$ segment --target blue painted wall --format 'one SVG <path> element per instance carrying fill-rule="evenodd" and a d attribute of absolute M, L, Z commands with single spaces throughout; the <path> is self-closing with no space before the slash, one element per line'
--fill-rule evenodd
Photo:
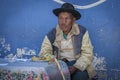
<path fill-rule="evenodd" d="M 25 55 L 38 55 L 41 45 L 43 39 L 46 33 L 52 28 L 56 26 L 57 22 L 57 18 L 52 12 L 52 10 L 56 8 L 61 6 L 61 4 L 60 4 L 53 0 L 0 0 L 0 57 L 3 58 L 8 55 L 11 54 L 16 55 L 14 54 L 22 53 Z M 88 30 L 90 34 L 91 40 L 94 47 L 95 59 L 96 66 L 97 69 L 110 70 L 120 70 L 120 20 L 120 0 L 107 0 L 100 4 L 90 8 L 90 7 L 86 9 L 84 7 L 99 1 L 100 0 L 62 0 L 60 1 L 69 2 L 79 6 L 83 6 L 80 8 L 76 8 L 82 15 L 81 19 L 77 21 L 80 24 L 86 27 Z"/>

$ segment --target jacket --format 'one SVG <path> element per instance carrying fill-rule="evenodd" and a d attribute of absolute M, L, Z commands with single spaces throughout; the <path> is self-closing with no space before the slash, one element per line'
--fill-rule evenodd
<path fill-rule="evenodd" d="M 75 56 L 76 60 L 76 64 L 75 62 L 74 66 L 82 71 L 87 70 L 88 73 L 90 78 L 93 78 L 91 77 L 95 76 L 95 72 L 94 69 L 91 64 L 93 59 L 93 48 L 89 37 L 88 30 L 87 32 L 86 28 L 83 27 L 75 23 L 74 23 L 72 27 L 72 29 L 70 33 L 72 39 L 74 51 Z M 46 35 L 43 41 L 40 54 L 48 54 L 55 55 L 58 59 L 59 47 L 60 43 L 62 39 L 61 40 L 62 36 L 62 32 L 60 28 L 59 29 L 59 25 L 57 25 L 57 27 L 53 29 Z"/>

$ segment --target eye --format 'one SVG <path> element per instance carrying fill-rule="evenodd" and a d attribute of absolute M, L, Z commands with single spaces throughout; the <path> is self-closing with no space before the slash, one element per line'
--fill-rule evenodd
<path fill-rule="evenodd" d="M 65 20 L 70 20 L 70 18 L 66 17 Z"/>
<path fill-rule="evenodd" d="M 94 7 L 99 5 L 105 2 L 106 1 L 108 0 L 98 0 L 98 1 L 91 4 L 86 5 L 82 6 L 74 4 L 73 4 L 75 8 L 82 9 L 86 9 Z M 65 1 L 61 0 L 52 0 L 54 1 L 61 4 L 65 3 Z"/>

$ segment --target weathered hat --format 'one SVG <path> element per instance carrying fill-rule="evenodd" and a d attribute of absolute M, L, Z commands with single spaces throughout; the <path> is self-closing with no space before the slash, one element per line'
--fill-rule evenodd
<path fill-rule="evenodd" d="M 72 13 L 72 14 L 76 19 L 76 20 L 80 19 L 81 15 L 78 11 L 76 11 L 73 5 L 69 3 L 64 3 L 61 7 L 61 8 L 54 9 L 53 12 L 56 16 L 60 15 L 58 14 L 62 12 L 67 12 Z"/>

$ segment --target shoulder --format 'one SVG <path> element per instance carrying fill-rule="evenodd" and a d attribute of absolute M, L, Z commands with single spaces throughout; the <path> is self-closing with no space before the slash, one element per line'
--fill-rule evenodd
<path fill-rule="evenodd" d="M 56 28 L 52 28 L 47 34 L 47 36 L 51 43 L 52 42 L 53 43 L 55 39 L 56 32 Z"/>
<path fill-rule="evenodd" d="M 82 29 L 87 30 L 84 26 L 78 24 L 79 29 Z"/>
<path fill-rule="evenodd" d="M 56 34 L 56 28 L 52 28 L 47 34 L 47 36 L 51 36 L 50 35 L 52 36 Z"/>
<path fill-rule="evenodd" d="M 80 32 L 81 33 L 83 33 L 84 34 L 87 30 L 84 26 L 80 25 L 78 25 Z"/>

